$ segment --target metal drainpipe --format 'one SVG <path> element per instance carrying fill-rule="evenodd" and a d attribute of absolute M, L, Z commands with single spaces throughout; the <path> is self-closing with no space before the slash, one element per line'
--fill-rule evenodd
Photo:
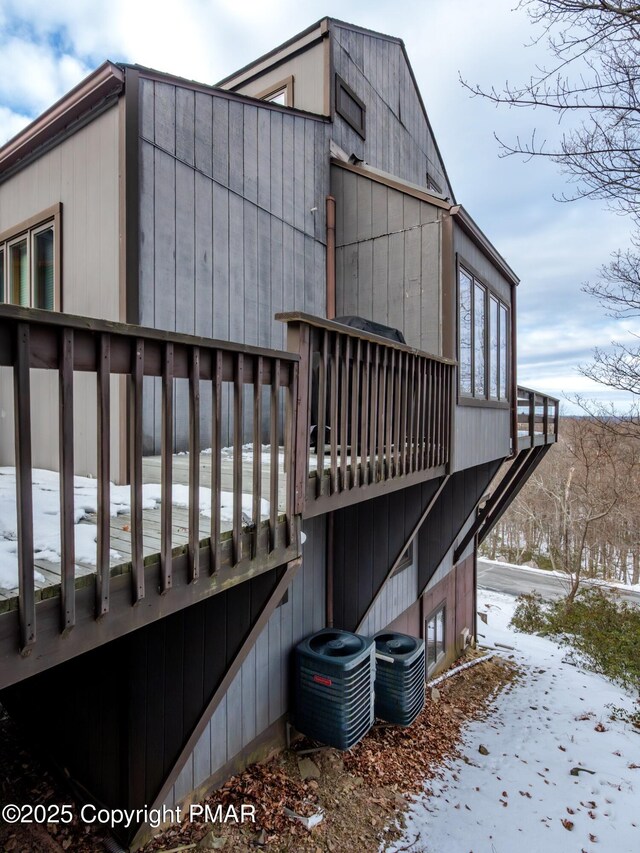
<path fill-rule="evenodd" d="M 327 319 L 334 319 L 336 315 L 336 234 L 335 230 L 336 218 L 336 204 L 334 196 L 328 195 L 326 199 L 326 309 Z M 334 621 L 334 609 L 333 605 L 334 587 L 334 513 L 330 512 L 327 517 L 326 540 L 326 627 L 333 627 Z"/>
<path fill-rule="evenodd" d="M 336 205 L 335 198 L 329 194 L 326 199 L 326 313 L 327 319 L 331 320 L 335 318 L 336 314 L 336 233 L 335 227 L 336 223 Z"/>

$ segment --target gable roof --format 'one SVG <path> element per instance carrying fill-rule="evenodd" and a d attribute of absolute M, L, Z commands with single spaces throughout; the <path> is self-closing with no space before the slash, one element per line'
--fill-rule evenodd
<path fill-rule="evenodd" d="M 326 16 L 304 30 L 217 82 L 215 86 L 231 88 L 243 85 L 269 68 L 275 67 L 327 37 L 333 27 L 349 30 L 393 43 L 399 46 L 405 62 L 425 121 L 447 184 L 451 191 L 451 198 L 455 203 L 455 196 L 438 143 L 431 124 L 404 42 L 401 38 L 363 27 L 335 18 Z"/>

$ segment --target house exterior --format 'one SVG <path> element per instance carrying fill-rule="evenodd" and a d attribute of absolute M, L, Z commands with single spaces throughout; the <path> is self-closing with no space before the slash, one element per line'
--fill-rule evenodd
<path fill-rule="evenodd" d="M 28 722 L 45 697 L 63 692 L 68 700 L 49 715 L 59 738 L 50 750 L 87 796 L 110 806 L 172 805 L 193 799 L 285 741 L 289 696 L 289 658 L 295 644 L 312 632 L 330 625 L 371 635 L 385 626 L 426 638 L 429 677 L 455 659 L 475 632 L 475 562 L 477 545 L 557 437 L 557 401 L 516 385 L 516 295 L 518 277 L 455 198 L 402 41 L 327 18 L 212 87 L 132 65 L 105 64 L 0 150 L 0 341 L 0 464 L 17 466 L 20 586 L 0 614 L 0 699 Z M 56 594 L 35 593 L 30 496 L 32 468 L 60 469 L 63 537 Z M 162 458 L 160 483 L 171 495 L 171 455 L 189 450 L 189 542 L 174 550 L 164 502 L 155 552 L 148 554 L 141 488 L 145 458 Z M 79 587 L 69 528 L 74 472 L 98 477 L 98 565 L 88 584 Z M 223 448 L 233 446 L 234 527 L 225 539 L 214 509 L 205 539 L 198 518 L 199 451 L 212 446 L 211 489 L 221 492 Z M 131 557 L 116 577 L 109 568 L 109 480 L 131 484 Z M 351 314 L 401 330 L 406 347 L 332 322 Z M 252 445 L 253 526 L 242 517 L 242 446 Z M 326 454 L 308 448 L 311 426 L 328 435 Z M 271 446 L 269 485 L 263 487 L 260 451 Z M 489 496 L 488 489 L 505 460 L 511 464 Z M 258 507 L 267 494 L 272 501 L 267 522 Z M 30 416 L 32 398 L 46 416 Z M 277 499 L 286 477 L 284 513 Z"/>

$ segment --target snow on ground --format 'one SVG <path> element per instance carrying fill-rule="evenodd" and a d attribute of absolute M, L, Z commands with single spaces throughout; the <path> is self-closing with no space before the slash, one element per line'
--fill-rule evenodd
<path fill-rule="evenodd" d="M 60 533 L 60 501 L 58 473 L 40 469 L 33 469 L 32 475 L 33 491 L 34 555 L 37 560 L 59 562 L 61 550 Z M 0 589 L 16 589 L 18 584 L 16 484 L 15 467 L 2 467 L 0 471 Z M 97 480 L 85 477 L 74 477 L 74 512 L 76 560 L 91 565 L 96 565 L 96 526 L 90 517 L 97 512 Z M 112 517 L 130 512 L 130 486 L 110 485 L 110 513 Z M 156 509 L 161 503 L 161 485 L 146 483 L 143 487 L 143 510 Z M 187 485 L 174 484 L 172 490 L 172 505 L 187 509 L 189 501 L 189 489 Z M 224 491 L 220 494 L 221 519 L 222 523 L 232 523 L 233 493 Z M 211 488 L 200 487 L 199 494 L 201 515 L 211 517 Z M 242 494 L 242 511 L 246 522 L 252 517 L 252 495 Z M 269 501 L 261 500 L 261 518 L 268 517 L 270 509 Z M 44 583 L 44 576 L 36 570 L 35 579 Z M 117 551 L 111 551 L 112 560 L 118 560 L 120 556 Z"/>
<path fill-rule="evenodd" d="M 488 626 L 479 623 L 483 644 L 504 643 L 516 647 L 515 658 L 524 668 L 524 678 L 498 697 L 487 719 L 473 722 L 465 729 L 461 758 L 449 762 L 440 778 L 429 781 L 434 794 L 417 799 L 410 806 L 405 834 L 390 850 L 424 851 L 428 853 L 582 853 L 637 853 L 640 849 L 640 736 L 627 723 L 610 721 L 608 703 L 633 710 L 634 698 L 603 678 L 565 663 L 566 650 L 546 638 L 514 633 L 507 626 L 513 612 L 515 599 L 509 595 L 479 590 L 479 609 L 488 611 Z M 573 767 L 583 767 L 595 772 L 570 774 Z M 489 750 L 486 756 L 478 752 L 481 744 Z"/>

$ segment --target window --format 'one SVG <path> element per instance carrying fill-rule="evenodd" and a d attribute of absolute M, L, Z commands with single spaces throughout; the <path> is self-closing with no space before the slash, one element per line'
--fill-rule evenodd
<path fill-rule="evenodd" d="M 60 309 L 60 257 L 61 205 L 58 205 L 0 235 L 0 301 L 22 306 L 53 310 Z"/>
<path fill-rule="evenodd" d="M 459 333 L 459 390 L 461 397 L 481 401 L 504 402 L 508 401 L 508 307 L 482 281 L 460 265 L 458 279 L 459 303 L 458 325 Z"/>
<path fill-rule="evenodd" d="M 445 637 L 446 617 L 446 609 L 444 603 L 433 613 L 425 623 L 426 627 L 425 633 L 426 639 L 426 654 L 427 672 L 430 672 L 440 660 L 444 657 L 446 645 Z"/>
<path fill-rule="evenodd" d="M 289 77 L 279 81 L 256 95 L 258 99 L 278 104 L 282 106 L 293 107 L 293 75 Z"/>
<path fill-rule="evenodd" d="M 347 84 L 343 79 L 336 75 L 336 84 L 335 107 L 337 113 L 364 139 L 366 136 L 366 108 L 364 103 Z"/>
<path fill-rule="evenodd" d="M 398 564 L 392 573 L 391 577 L 393 577 L 400 573 L 409 567 L 413 564 L 413 541 L 404 552 Z"/>

